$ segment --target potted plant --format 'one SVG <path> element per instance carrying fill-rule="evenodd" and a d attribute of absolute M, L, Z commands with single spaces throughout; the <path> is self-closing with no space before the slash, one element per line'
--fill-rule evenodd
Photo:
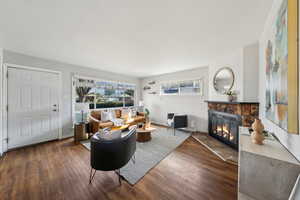
<path fill-rule="evenodd" d="M 150 115 L 150 111 L 146 108 L 145 109 L 145 118 L 146 122 L 144 128 L 149 128 L 151 124 L 149 116 Z"/>

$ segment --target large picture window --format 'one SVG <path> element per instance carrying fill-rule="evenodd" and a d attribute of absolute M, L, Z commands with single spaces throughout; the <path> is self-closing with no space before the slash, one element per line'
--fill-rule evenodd
<path fill-rule="evenodd" d="M 75 99 L 76 103 L 89 103 L 89 108 L 92 109 L 108 108 L 121 107 L 125 107 L 134 106 L 135 100 L 135 84 L 117 82 L 100 80 L 92 80 L 81 78 L 75 78 L 75 92 L 76 96 Z"/>
<path fill-rule="evenodd" d="M 191 80 L 179 81 L 175 81 L 165 82 L 161 84 L 160 91 L 160 95 L 203 95 L 203 81 L 200 79 L 196 79 L 198 80 Z"/>

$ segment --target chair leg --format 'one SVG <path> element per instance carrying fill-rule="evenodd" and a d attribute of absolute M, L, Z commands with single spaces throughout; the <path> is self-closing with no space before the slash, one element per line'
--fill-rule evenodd
<path fill-rule="evenodd" d="M 91 184 L 96 172 L 96 169 L 93 174 L 92 171 L 93 169 L 91 167 L 90 174 L 89 183 Z"/>
<path fill-rule="evenodd" d="M 119 168 L 117 171 L 119 183 L 120 187 L 122 185 L 120 172 L 121 172 Z"/>
<path fill-rule="evenodd" d="M 135 154 L 134 154 L 131 160 L 132 160 L 132 161 L 134 165 L 136 161 Z"/>

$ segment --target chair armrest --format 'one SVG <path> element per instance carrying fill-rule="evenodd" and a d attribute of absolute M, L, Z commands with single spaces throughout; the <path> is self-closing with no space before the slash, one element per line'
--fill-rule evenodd
<path fill-rule="evenodd" d="M 140 116 L 145 116 L 145 113 L 143 112 L 138 112 L 137 115 Z"/>
<path fill-rule="evenodd" d="M 97 119 L 93 117 L 89 114 L 88 116 L 89 122 L 95 122 L 100 123 L 100 120 Z"/>
<path fill-rule="evenodd" d="M 88 116 L 88 120 L 90 125 L 90 129 L 93 134 L 94 134 L 99 131 L 99 128 L 100 120 L 97 119 L 93 117 L 89 114 Z"/>

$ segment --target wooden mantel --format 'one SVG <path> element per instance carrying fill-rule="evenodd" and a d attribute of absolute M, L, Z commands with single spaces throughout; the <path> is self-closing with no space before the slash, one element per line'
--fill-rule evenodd
<path fill-rule="evenodd" d="M 208 109 L 210 110 L 214 110 L 227 113 L 239 115 L 242 117 L 242 125 L 248 127 L 250 127 L 252 123 L 253 123 L 255 118 L 258 118 L 259 114 L 259 103 L 257 102 L 250 102 L 246 101 L 240 102 L 218 101 L 213 101 L 207 100 L 208 105 Z"/>

